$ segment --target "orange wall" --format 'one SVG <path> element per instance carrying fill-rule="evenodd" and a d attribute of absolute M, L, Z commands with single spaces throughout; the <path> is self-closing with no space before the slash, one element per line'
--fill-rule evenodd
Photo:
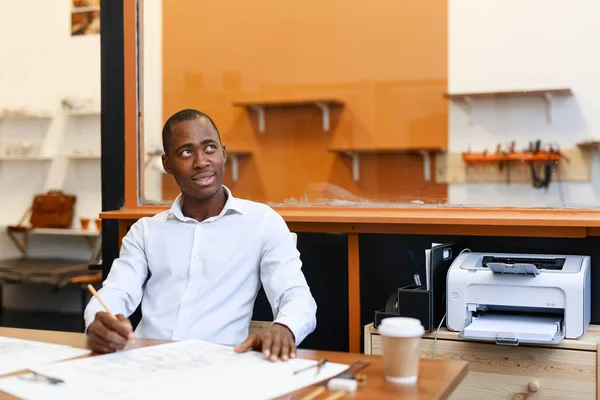
<path fill-rule="evenodd" d="M 349 198 L 366 198 L 377 201 L 403 201 L 417 198 L 426 201 L 444 201 L 447 196 L 447 185 L 423 181 L 423 164 L 419 155 L 362 155 L 360 182 L 353 182 L 350 159 L 328 151 L 328 146 L 345 146 L 409 148 L 447 146 L 447 105 L 441 94 L 447 90 L 447 0 L 380 0 L 371 3 L 345 0 L 265 0 L 243 1 L 170 0 L 163 2 L 163 119 L 183 108 L 196 108 L 210 115 L 215 121 L 228 148 L 252 151 L 253 155 L 240 161 L 240 180 L 234 184 L 228 174 L 225 182 L 237 196 L 261 201 L 282 202 L 291 196 L 300 201 L 308 192 L 308 200 L 313 201 L 320 197 L 341 197 L 331 194 L 331 190 L 346 190 Z M 313 98 L 341 99 L 346 105 L 332 115 L 332 128 L 328 133 L 321 130 L 320 112 L 315 108 L 279 109 L 266 111 L 266 132 L 258 133 L 255 114 L 231 105 L 234 101 L 306 99 Z"/>

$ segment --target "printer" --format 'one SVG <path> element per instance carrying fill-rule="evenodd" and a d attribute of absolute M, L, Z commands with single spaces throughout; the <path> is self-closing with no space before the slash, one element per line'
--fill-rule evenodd
<path fill-rule="evenodd" d="M 575 255 L 547 255 L 461 252 L 452 263 L 447 274 L 446 298 L 447 326 L 449 330 L 460 331 L 459 336 L 466 339 L 494 341 L 498 344 L 517 345 L 521 343 L 560 343 L 565 337 L 571 339 L 581 338 L 590 323 L 591 303 L 590 257 Z"/>

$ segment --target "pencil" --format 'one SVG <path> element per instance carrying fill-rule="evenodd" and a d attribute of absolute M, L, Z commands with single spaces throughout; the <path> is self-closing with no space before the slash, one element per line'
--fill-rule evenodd
<path fill-rule="evenodd" d="M 343 391 L 338 391 L 323 399 L 324 400 L 335 400 L 340 399 L 346 396 L 347 393 Z"/>
<path fill-rule="evenodd" d="M 316 398 L 326 391 L 326 387 L 324 386 L 320 386 L 308 394 L 301 398 L 301 400 L 312 400 Z"/>
<path fill-rule="evenodd" d="M 94 288 L 91 284 L 88 284 L 87 288 L 92 294 L 101 304 L 109 315 L 112 318 L 116 320 L 118 320 L 117 319 L 113 313 L 112 313 L 108 307 L 100 297 L 96 290 Z"/>

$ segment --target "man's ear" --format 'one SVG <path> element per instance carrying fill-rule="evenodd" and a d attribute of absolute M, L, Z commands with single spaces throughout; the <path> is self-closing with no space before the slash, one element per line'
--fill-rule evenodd
<path fill-rule="evenodd" d="M 168 158 L 166 154 L 163 154 L 161 157 L 163 168 L 167 174 L 172 174 L 171 170 L 168 165 Z"/>
<path fill-rule="evenodd" d="M 227 156 L 226 145 L 224 144 L 222 144 L 222 149 L 224 161 L 224 164 L 227 160 Z"/>

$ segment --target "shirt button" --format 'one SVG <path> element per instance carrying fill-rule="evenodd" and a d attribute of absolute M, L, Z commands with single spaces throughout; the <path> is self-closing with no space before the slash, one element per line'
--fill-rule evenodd
<path fill-rule="evenodd" d="M 193 255 L 193 259 L 197 260 L 199 257 L 198 255 Z"/>

